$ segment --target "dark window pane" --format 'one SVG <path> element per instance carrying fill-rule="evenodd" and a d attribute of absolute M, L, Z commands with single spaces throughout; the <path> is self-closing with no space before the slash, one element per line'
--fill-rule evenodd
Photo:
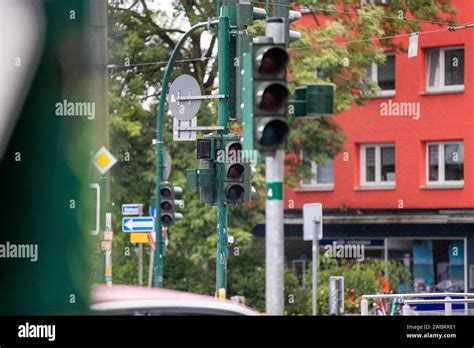
<path fill-rule="evenodd" d="M 375 148 L 373 147 L 369 147 L 365 149 L 366 151 L 366 181 L 369 182 L 374 182 L 375 180 Z"/>
<path fill-rule="evenodd" d="M 428 162 L 429 168 L 429 181 L 437 181 L 439 180 L 438 171 L 439 166 L 438 165 L 438 156 L 439 158 L 438 149 L 438 145 L 429 145 L 428 148 L 428 158 L 429 164 Z"/>
<path fill-rule="evenodd" d="M 394 182 L 395 180 L 395 147 L 381 147 L 381 181 L 385 181 Z"/>
<path fill-rule="evenodd" d="M 395 55 L 391 55 L 387 57 L 386 63 L 382 66 L 378 66 L 378 83 L 379 87 L 383 90 L 395 90 Z"/>
<path fill-rule="evenodd" d="M 329 184 L 334 182 L 334 168 L 333 161 L 332 159 L 328 159 L 325 163 L 318 165 L 317 166 L 317 182 L 320 184 Z"/>
<path fill-rule="evenodd" d="M 464 162 L 464 150 L 462 144 L 445 144 L 445 180 L 463 180 L 464 178 L 463 174 Z"/>
<path fill-rule="evenodd" d="M 456 49 L 454 50 L 445 50 L 445 85 L 464 85 L 464 49 Z"/>

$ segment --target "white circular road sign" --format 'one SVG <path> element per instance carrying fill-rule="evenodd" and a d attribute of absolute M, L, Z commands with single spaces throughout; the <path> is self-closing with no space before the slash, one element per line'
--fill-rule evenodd
<path fill-rule="evenodd" d="M 188 121 L 195 117 L 200 108 L 201 100 L 199 99 L 193 99 L 193 97 L 201 97 L 200 85 L 194 77 L 184 74 L 175 79 L 170 88 L 167 98 L 170 110 L 173 116 L 180 121 Z"/>

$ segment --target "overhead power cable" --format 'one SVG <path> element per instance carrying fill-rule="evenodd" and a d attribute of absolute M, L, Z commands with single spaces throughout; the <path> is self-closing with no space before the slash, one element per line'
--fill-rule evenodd
<path fill-rule="evenodd" d="M 321 8 L 317 8 L 311 7 L 304 5 L 293 5 L 273 4 L 273 6 L 287 7 L 295 9 L 306 10 L 312 12 L 321 12 L 341 14 L 352 16 L 356 16 L 371 17 L 390 20 L 397 20 L 413 22 L 419 22 L 435 24 L 442 25 L 452 25 L 452 23 L 447 21 L 435 21 L 426 19 L 412 18 L 408 18 L 405 16 L 402 18 L 394 16 L 380 15 L 370 14 L 358 12 L 337 10 L 333 9 Z M 252 3 L 262 5 L 267 3 L 260 1 L 252 1 Z"/>

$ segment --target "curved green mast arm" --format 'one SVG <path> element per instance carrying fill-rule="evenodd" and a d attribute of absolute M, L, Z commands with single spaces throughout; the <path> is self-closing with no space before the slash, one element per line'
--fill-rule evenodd
<path fill-rule="evenodd" d="M 154 255 L 154 286 L 158 288 L 163 288 L 163 240 L 162 236 L 161 211 L 160 206 L 161 202 L 160 191 L 163 178 L 163 159 L 164 137 L 164 121 L 165 99 L 168 92 L 168 86 L 174 64 L 179 52 L 184 44 L 187 38 L 195 31 L 202 28 L 208 28 L 219 24 L 219 20 L 209 20 L 209 21 L 196 24 L 187 31 L 179 41 L 173 50 L 165 71 L 162 87 L 159 99 L 159 104 L 157 112 L 156 133 L 157 138 L 156 149 L 157 154 L 156 169 L 156 181 L 155 202 L 156 216 L 155 221 L 156 243 L 156 249 Z"/>

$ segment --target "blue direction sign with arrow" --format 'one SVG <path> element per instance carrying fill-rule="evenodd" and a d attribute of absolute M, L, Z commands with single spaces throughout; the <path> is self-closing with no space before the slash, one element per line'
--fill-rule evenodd
<path fill-rule="evenodd" d="M 123 218 L 122 221 L 122 231 L 125 232 L 154 232 L 155 228 L 155 222 L 153 217 L 131 217 L 129 218 Z"/>

